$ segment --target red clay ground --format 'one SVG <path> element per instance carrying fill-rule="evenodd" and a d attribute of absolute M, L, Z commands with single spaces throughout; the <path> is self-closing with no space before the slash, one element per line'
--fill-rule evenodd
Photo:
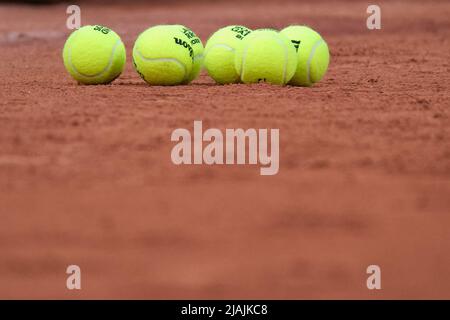
<path fill-rule="evenodd" d="M 1 4 L 0 11 L 0 298 L 450 298 L 450 112 L 449 108 L 450 58 L 450 5 L 448 1 L 381 1 L 383 30 L 370 32 L 365 26 L 367 2 L 362 1 L 316 1 L 312 4 L 284 1 L 254 5 L 243 2 L 134 5 L 82 5 L 83 24 L 106 24 L 121 34 L 128 50 L 127 70 L 112 86 L 77 86 L 64 70 L 60 53 L 69 31 L 65 30 L 66 5 L 32 7 Z M 148 87 L 131 68 L 130 52 L 136 36 L 149 26 L 161 23 L 179 23 L 191 26 L 204 40 L 216 29 L 228 24 L 244 24 L 250 27 L 283 27 L 292 23 L 307 23 L 321 32 L 331 47 L 332 61 L 325 81 L 312 88 L 242 85 L 216 86 L 205 73 L 189 87 Z M 174 166 L 170 159 L 170 132 L 179 127 L 192 128 L 193 120 L 203 120 L 205 127 L 232 128 L 279 128 L 281 137 L 281 166 L 279 175 L 263 178 L 255 166 Z M 76 292 L 65 290 L 65 269 L 71 263 L 82 267 L 83 290 Z M 382 291 L 367 291 L 365 270 L 369 264 L 382 266 Z"/>

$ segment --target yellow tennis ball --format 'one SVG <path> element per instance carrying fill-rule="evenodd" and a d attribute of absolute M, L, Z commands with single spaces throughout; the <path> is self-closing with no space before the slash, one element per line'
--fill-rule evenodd
<path fill-rule="evenodd" d="M 240 81 L 240 76 L 237 72 L 235 66 L 235 51 L 242 43 L 245 37 L 249 35 L 252 31 L 245 26 L 232 25 L 220 29 L 213 34 L 208 40 L 206 44 L 205 51 L 204 66 L 208 73 L 217 83 L 222 84 L 236 83 Z"/>
<path fill-rule="evenodd" d="M 185 26 L 181 25 L 174 25 L 174 27 L 178 29 L 181 33 L 183 33 L 188 40 L 193 50 L 193 57 L 192 68 L 190 74 L 187 79 L 182 83 L 186 84 L 189 83 L 197 78 L 199 75 L 203 66 L 203 59 L 204 47 L 202 42 L 200 38 L 190 29 Z"/>
<path fill-rule="evenodd" d="M 103 84 L 110 83 L 120 75 L 123 70 L 126 60 L 126 54 L 124 45 L 119 36 L 113 31 L 106 27 L 97 25 L 93 26 L 89 25 L 81 28 L 73 32 L 66 41 L 63 51 L 63 58 L 65 67 L 72 77 L 80 83 L 87 84 Z"/>
<path fill-rule="evenodd" d="M 172 25 L 158 25 L 150 28 L 140 34 L 135 43 L 133 50 L 133 62 L 136 70 L 143 79 L 148 83 L 152 85 L 176 85 L 186 83 L 190 77 L 193 63 L 194 51 L 187 38 L 176 28 Z"/>
<path fill-rule="evenodd" d="M 311 86 L 315 83 L 320 81 L 324 76 L 328 68 L 330 56 L 327 44 L 322 38 L 320 34 L 308 27 L 304 26 L 291 26 L 282 30 L 281 33 L 288 37 L 292 42 L 297 50 L 298 60 L 298 64 L 296 72 L 289 84 L 301 86 Z"/>
<path fill-rule="evenodd" d="M 240 76 L 241 80 L 245 83 L 270 82 L 268 83 L 283 85 L 288 83 L 295 73 L 297 65 L 297 58 L 295 49 L 290 40 L 286 37 L 275 30 L 269 29 L 259 29 L 251 33 L 237 49 L 235 59 L 235 64 L 236 70 Z"/>

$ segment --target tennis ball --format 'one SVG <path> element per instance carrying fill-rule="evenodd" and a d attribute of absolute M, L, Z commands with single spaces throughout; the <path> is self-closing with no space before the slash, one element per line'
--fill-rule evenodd
<path fill-rule="evenodd" d="M 222 84 L 236 83 L 240 81 L 240 76 L 237 72 L 235 66 L 235 49 L 241 45 L 245 37 L 249 35 L 252 31 L 244 26 L 234 26 L 228 26 L 218 30 L 209 38 L 206 44 L 205 51 L 204 65 L 208 73 L 217 83 Z"/>
<path fill-rule="evenodd" d="M 126 54 L 124 45 L 119 36 L 113 31 L 106 27 L 98 25 L 87 25 L 73 32 L 66 41 L 63 51 L 63 58 L 65 67 L 72 77 L 80 83 L 87 84 L 106 84 L 111 82 L 119 76 L 123 70 L 126 60 Z"/>
<path fill-rule="evenodd" d="M 328 68 L 330 56 L 327 44 L 322 38 L 320 34 L 308 27 L 304 26 L 291 26 L 282 30 L 281 33 L 288 37 L 292 42 L 297 50 L 298 60 L 297 71 L 289 83 L 293 85 L 304 86 L 311 86 L 322 79 Z"/>
<path fill-rule="evenodd" d="M 203 59 L 204 47 L 202 42 L 200 38 L 190 29 L 185 26 L 181 25 L 174 25 L 174 27 L 178 29 L 181 33 L 183 33 L 188 40 L 193 50 L 193 57 L 192 68 L 188 78 L 182 83 L 187 84 L 196 79 L 199 75 L 203 66 Z"/>
<path fill-rule="evenodd" d="M 269 29 L 258 29 L 247 36 L 241 46 L 239 46 L 235 56 L 235 65 L 237 73 L 240 74 L 241 81 L 245 83 L 270 82 L 268 83 L 283 85 L 288 83 L 295 73 L 297 65 L 297 58 L 295 49 L 290 40 L 286 37 L 275 30 Z"/>
<path fill-rule="evenodd" d="M 194 51 L 187 38 L 176 28 L 172 25 L 158 25 L 150 28 L 140 34 L 135 43 L 133 50 L 133 63 L 136 70 L 143 79 L 148 83 L 152 85 L 176 85 L 185 83 L 190 79 L 193 62 Z"/>

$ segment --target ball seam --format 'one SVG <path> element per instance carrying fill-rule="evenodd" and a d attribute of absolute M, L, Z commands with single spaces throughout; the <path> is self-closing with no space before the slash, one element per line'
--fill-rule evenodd
<path fill-rule="evenodd" d="M 174 62 L 181 66 L 184 71 L 184 73 L 183 82 L 188 76 L 187 69 L 185 65 L 182 62 L 175 58 L 148 58 L 143 56 L 141 52 L 137 49 L 134 51 L 145 61 L 150 61 L 148 62 L 157 61 L 167 61 Z"/>
<path fill-rule="evenodd" d="M 308 83 L 312 84 L 313 82 L 311 81 L 310 72 L 310 66 L 313 58 L 317 49 L 324 41 L 323 39 L 319 39 L 314 45 L 312 48 L 312 49 L 308 58 L 306 68 L 307 66 L 307 77 Z"/>
<path fill-rule="evenodd" d="M 215 44 L 207 48 L 209 49 L 205 50 L 205 54 L 203 55 L 207 56 L 210 50 L 216 47 L 224 47 L 226 50 L 231 51 L 235 51 L 235 49 L 228 45 L 226 44 L 219 43 Z"/>
<path fill-rule="evenodd" d="M 72 48 L 71 46 L 69 47 L 68 58 L 70 66 L 73 70 L 74 72 L 83 77 L 92 79 L 95 78 L 100 77 L 110 69 L 112 65 L 117 48 L 121 42 L 119 38 L 113 48 L 108 64 L 103 70 L 96 74 L 92 75 L 87 75 L 81 72 L 73 65 L 72 60 Z"/>

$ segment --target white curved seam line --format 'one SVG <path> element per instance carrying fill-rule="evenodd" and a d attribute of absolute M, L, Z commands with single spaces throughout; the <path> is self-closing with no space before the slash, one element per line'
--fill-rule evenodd
<path fill-rule="evenodd" d="M 282 79 L 284 85 L 286 82 L 286 74 L 288 59 L 288 51 L 286 46 L 284 42 L 280 39 L 276 37 L 272 37 L 283 47 L 284 51 L 285 59 L 284 58 L 283 74 Z"/>
<path fill-rule="evenodd" d="M 145 61 L 157 61 L 170 62 L 174 62 L 181 66 L 184 71 L 185 76 L 184 79 L 187 75 L 187 70 L 185 65 L 183 64 L 178 60 L 174 58 L 147 58 L 142 55 L 139 50 L 136 50 L 136 51 L 141 58 Z"/>
<path fill-rule="evenodd" d="M 314 45 L 312 49 L 308 58 L 307 65 L 307 77 L 308 83 L 313 83 L 311 82 L 310 73 L 310 65 L 315 54 L 315 52 L 320 44 L 323 42 L 323 39 L 319 39 Z"/>
<path fill-rule="evenodd" d="M 206 56 L 212 48 L 218 47 L 222 47 L 227 50 L 230 51 L 235 51 L 235 49 L 225 44 L 217 43 L 219 44 L 215 44 L 208 48 L 208 49 L 205 53 Z"/>
<path fill-rule="evenodd" d="M 240 73 L 241 73 L 241 81 L 243 81 L 244 75 L 244 69 L 245 61 L 248 49 L 249 46 L 251 41 L 246 41 L 248 42 L 246 46 L 244 48 L 242 57 L 242 61 Z M 253 41 L 258 38 L 262 37 L 266 37 L 266 35 L 259 35 L 260 36 L 256 36 L 254 39 L 250 39 Z"/>
<path fill-rule="evenodd" d="M 112 64 L 113 58 L 114 60 L 115 50 L 116 52 L 118 46 L 121 42 L 121 40 L 119 39 L 114 46 L 113 49 L 112 53 L 109 60 L 108 64 L 103 70 L 96 74 L 92 75 L 88 75 L 84 74 L 77 70 L 75 66 L 73 65 L 72 60 L 71 52 L 72 48 L 70 46 L 69 49 L 69 63 L 72 69 L 79 75 L 83 77 L 90 78 L 94 78 L 102 76 L 104 73 L 108 71 Z"/>
<path fill-rule="evenodd" d="M 243 51 L 241 65 L 240 72 L 241 76 L 240 74 L 241 81 L 244 81 L 244 71 L 245 61 L 248 49 L 250 42 L 250 41 L 247 42 L 249 43 L 245 46 Z"/>

